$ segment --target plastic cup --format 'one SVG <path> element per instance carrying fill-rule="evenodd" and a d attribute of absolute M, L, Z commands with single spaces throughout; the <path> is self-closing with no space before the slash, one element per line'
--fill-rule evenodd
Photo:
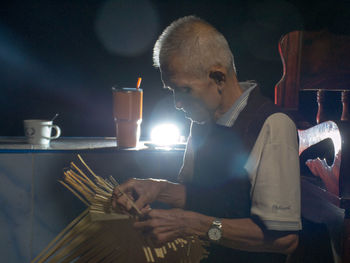
<path fill-rule="evenodd" d="M 113 114 L 116 127 L 116 131 L 117 147 L 122 148 L 126 148 L 137 147 L 139 141 L 140 135 L 140 128 L 142 120 L 143 93 L 143 89 L 129 88 L 112 88 L 113 96 Z"/>

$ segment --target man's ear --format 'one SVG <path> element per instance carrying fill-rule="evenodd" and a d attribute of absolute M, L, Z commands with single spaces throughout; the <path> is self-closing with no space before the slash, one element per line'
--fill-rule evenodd
<path fill-rule="evenodd" d="M 222 91 L 222 90 L 226 81 L 226 76 L 223 71 L 217 70 L 210 71 L 209 78 L 213 80 L 217 85 L 218 91 L 221 95 Z"/>

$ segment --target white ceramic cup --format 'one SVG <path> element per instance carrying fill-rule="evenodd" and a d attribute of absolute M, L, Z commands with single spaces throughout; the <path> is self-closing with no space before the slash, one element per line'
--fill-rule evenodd
<path fill-rule="evenodd" d="M 61 135 L 61 131 L 59 127 L 57 125 L 53 125 L 53 122 L 48 120 L 30 119 L 32 120 L 24 120 L 24 127 L 25 135 L 29 144 L 36 145 L 42 145 L 47 146 L 50 144 L 50 140 L 56 139 Z M 56 131 L 56 132 L 55 136 L 51 136 L 52 129 L 53 127 Z"/>

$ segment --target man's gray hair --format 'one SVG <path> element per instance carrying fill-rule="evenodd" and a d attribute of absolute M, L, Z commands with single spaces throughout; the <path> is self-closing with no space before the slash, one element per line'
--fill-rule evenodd
<path fill-rule="evenodd" d="M 184 60 L 183 65 L 183 70 L 192 74 L 201 75 L 207 74 L 210 67 L 215 66 L 223 66 L 229 71 L 236 71 L 235 68 L 233 56 L 225 37 L 207 22 L 195 16 L 186 16 L 175 21 L 168 26 L 159 37 L 153 49 L 153 61 L 155 67 L 161 67 L 161 65 L 166 65 L 174 57 L 176 57 Z"/>

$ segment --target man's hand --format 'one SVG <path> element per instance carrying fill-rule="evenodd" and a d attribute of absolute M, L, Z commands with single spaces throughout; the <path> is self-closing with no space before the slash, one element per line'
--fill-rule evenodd
<path fill-rule="evenodd" d="M 145 221 L 141 221 L 134 223 L 135 227 L 144 231 L 145 233 L 150 235 L 154 240 L 160 244 L 166 242 L 171 241 L 179 237 L 185 237 L 194 235 L 201 236 L 205 235 L 211 224 L 212 218 L 193 212 L 180 209 L 160 210 L 162 209 L 151 209 L 147 214 L 147 218 Z"/>
<path fill-rule="evenodd" d="M 185 203 L 185 187 L 180 184 L 170 182 L 165 180 L 153 179 L 130 179 L 125 183 L 119 186 L 114 189 L 112 203 L 115 208 L 118 204 L 128 211 L 132 209 L 131 201 L 135 203 L 136 206 L 141 212 L 143 214 L 148 212 L 150 208 L 150 204 L 155 201 L 163 202 L 172 206 L 173 207 L 182 208 Z"/>
<path fill-rule="evenodd" d="M 140 213 L 146 213 L 150 209 L 149 204 L 157 200 L 158 197 L 165 186 L 166 181 L 162 180 L 148 179 L 130 179 L 125 183 L 115 188 L 113 192 L 113 199 L 112 204 L 115 208 L 118 204 L 128 211 L 129 211 L 133 208 L 130 200 L 135 203 L 136 207 L 142 212 Z"/>

